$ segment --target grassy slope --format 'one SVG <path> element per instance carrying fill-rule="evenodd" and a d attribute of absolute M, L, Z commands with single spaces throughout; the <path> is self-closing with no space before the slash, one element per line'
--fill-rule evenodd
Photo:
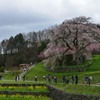
<path fill-rule="evenodd" d="M 62 82 L 60 81 L 62 81 L 62 76 L 65 75 L 70 75 L 74 73 L 58 73 L 46 71 L 43 65 L 43 63 L 39 63 L 29 71 L 27 72 L 26 77 L 26 78 L 30 80 L 34 80 L 34 77 L 36 73 L 38 77 L 39 82 L 40 81 L 43 81 L 43 76 L 46 75 L 50 74 L 51 76 L 56 75 L 58 79 L 58 81 Z"/>
<path fill-rule="evenodd" d="M 62 76 L 64 75 L 68 75 L 69 77 L 70 78 L 73 73 L 73 75 L 78 74 L 79 76 L 79 81 L 81 84 L 84 76 L 84 74 L 85 74 L 89 76 L 92 76 L 93 78 L 92 84 L 93 83 L 100 83 L 100 55 L 96 56 L 93 56 L 93 62 L 94 62 L 89 68 L 86 72 L 81 72 L 67 73 L 60 73 L 50 72 L 46 71 L 42 63 L 37 64 L 36 66 L 29 71 L 28 72 L 26 75 L 27 79 L 31 80 L 35 80 L 34 79 L 35 74 L 37 74 L 39 81 L 43 81 L 43 75 L 48 75 L 48 74 L 52 75 L 56 75 L 58 79 L 59 82 L 62 82 Z"/>
<path fill-rule="evenodd" d="M 26 77 L 26 78 L 30 80 L 34 80 L 34 77 L 36 73 L 37 75 L 39 80 L 42 81 L 43 81 L 43 76 L 46 75 L 50 74 L 53 75 L 58 75 L 58 73 L 50 72 L 46 71 L 42 63 L 39 63 L 29 71 L 27 72 Z"/>
<path fill-rule="evenodd" d="M 100 55 L 96 56 L 93 56 L 93 62 L 94 62 L 89 68 L 86 72 L 70 73 L 66 72 L 68 73 L 60 73 L 50 72 L 46 71 L 42 63 L 37 64 L 36 66 L 29 71 L 28 72 L 26 75 L 26 78 L 29 80 L 34 80 L 34 77 L 36 73 L 38 76 L 39 81 L 43 81 L 43 76 L 46 75 L 51 74 L 52 75 L 56 75 L 58 79 L 58 81 L 62 82 L 62 76 L 65 75 L 69 75 L 71 78 L 72 73 L 73 75 L 78 74 L 79 76 L 79 80 L 81 83 L 84 75 L 85 74 L 87 74 L 89 76 L 93 76 L 93 83 L 100 83 L 100 74 L 99 76 L 100 72 Z M 17 74 L 21 72 L 16 70 L 16 73 L 14 70 L 14 75 L 12 72 L 8 72 L 8 73 L 2 75 L 4 76 L 3 79 L 14 79 Z"/>
<path fill-rule="evenodd" d="M 62 84 L 54 84 L 55 86 L 67 92 L 67 93 L 80 94 L 86 94 L 90 95 L 91 94 L 96 95 L 100 95 L 100 87 L 96 86 L 92 86 L 82 85 L 76 85 L 68 84 L 70 85 Z"/>
<path fill-rule="evenodd" d="M 94 56 L 93 57 L 93 63 L 88 70 L 89 71 L 100 71 L 100 55 L 96 55 Z"/>

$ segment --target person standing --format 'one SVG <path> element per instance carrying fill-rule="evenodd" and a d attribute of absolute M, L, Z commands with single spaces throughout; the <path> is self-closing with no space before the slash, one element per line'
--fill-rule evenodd
<path fill-rule="evenodd" d="M 51 83 L 51 77 L 49 73 L 48 78 L 48 82 Z"/>
<path fill-rule="evenodd" d="M 53 83 L 54 81 L 54 76 L 51 77 L 52 81 Z"/>
<path fill-rule="evenodd" d="M 57 78 L 54 74 L 54 82 L 57 83 Z"/>
<path fill-rule="evenodd" d="M 64 84 L 65 82 L 66 79 L 64 78 L 66 78 L 64 74 L 62 78 Z"/>
<path fill-rule="evenodd" d="M 37 80 L 37 75 L 35 75 L 34 79 L 35 77 L 35 82 L 37 82 L 38 78 Z"/>
<path fill-rule="evenodd" d="M 69 76 L 66 76 L 66 84 L 69 84 Z"/>
<path fill-rule="evenodd" d="M 83 80 L 84 84 L 88 84 L 88 77 L 85 73 Z"/>
<path fill-rule="evenodd" d="M 88 78 L 88 82 L 89 86 L 90 86 L 92 78 L 91 76 L 89 77 Z"/>
<path fill-rule="evenodd" d="M 71 79 L 72 77 L 72 84 L 74 84 L 74 76 L 72 75 Z"/>
<path fill-rule="evenodd" d="M 75 84 L 78 84 L 78 75 L 75 75 Z"/>
<path fill-rule="evenodd" d="M 46 76 L 44 74 L 43 79 L 46 80 Z"/>
<path fill-rule="evenodd" d="M 15 76 L 15 81 L 17 81 L 17 76 Z"/>

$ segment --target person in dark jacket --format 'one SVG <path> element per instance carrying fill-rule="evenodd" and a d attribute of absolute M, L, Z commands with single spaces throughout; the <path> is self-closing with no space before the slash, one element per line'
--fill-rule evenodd
<path fill-rule="evenodd" d="M 78 75 L 75 75 L 75 84 L 78 84 Z"/>
<path fill-rule="evenodd" d="M 72 78 L 72 84 L 74 84 L 74 80 L 75 81 L 73 74 L 71 78 Z"/>

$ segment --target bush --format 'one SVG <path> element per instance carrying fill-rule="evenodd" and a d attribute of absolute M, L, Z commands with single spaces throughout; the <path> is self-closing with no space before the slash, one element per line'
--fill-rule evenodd
<path fill-rule="evenodd" d="M 4 66 L 0 67 L 0 72 L 4 72 L 4 67 L 2 67 Z"/>

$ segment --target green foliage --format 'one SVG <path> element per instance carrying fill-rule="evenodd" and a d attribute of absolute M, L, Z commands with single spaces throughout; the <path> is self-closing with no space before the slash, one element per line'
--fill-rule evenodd
<path fill-rule="evenodd" d="M 3 66 L 1 67 L 0 68 L 0 72 L 4 72 L 4 66 Z"/>
<path fill-rule="evenodd" d="M 72 65 L 73 56 L 74 55 L 70 54 L 68 55 L 67 55 L 66 59 L 67 65 Z"/>
<path fill-rule="evenodd" d="M 18 95 L 0 95 L 0 100 L 51 100 L 51 99 L 45 96 L 38 96 L 26 95 L 22 95 L 16 94 Z"/>
<path fill-rule="evenodd" d="M 36 87 L 32 86 L 0 86 L 0 91 L 13 91 L 26 92 L 48 92 L 47 87 L 45 86 L 34 86 Z"/>
<path fill-rule="evenodd" d="M 21 33 L 17 34 L 15 37 L 11 37 L 7 40 L 3 40 L 1 43 L 2 48 L 3 52 L 3 54 L 0 54 L 0 66 L 6 66 L 8 67 L 13 66 L 11 67 L 16 66 L 20 65 L 18 64 L 26 63 L 30 64 L 32 61 L 32 63 L 39 62 L 41 60 L 38 56 L 42 50 L 43 51 L 45 49 L 48 42 L 48 40 L 37 42 L 38 41 L 31 42 L 27 40 L 25 40 L 23 35 Z"/>
<path fill-rule="evenodd" d="M 42 52 L 46 47 L 49 41 L 50 40 L 46 40 L 44 41 L 40 41 L 40 43 L 38 44 L 40 44 L 38 48 L 38 52 Z"/>

